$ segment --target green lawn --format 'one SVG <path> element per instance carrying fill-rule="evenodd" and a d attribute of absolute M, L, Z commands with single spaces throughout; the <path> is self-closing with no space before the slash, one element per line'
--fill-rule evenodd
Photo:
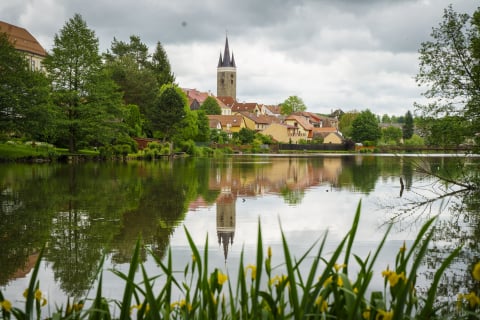
<path fill-rule="evenodd" d="M 35 146 L 25 144 L 17 143 L 0 143 L 0 160 L 7 161 L 11 161 L 24 159 L 39 158 L 49 158 L 56 157 L 60 155 L 67 155 L 71 153 L 67 150 L 69 149 L 61 148 L 57 148 L 50 146 L 42 144 L 38 144 Z M 75 154 L 90 155 L 98 155 L 98 151 L 88 150 L 81 150 Z"/>

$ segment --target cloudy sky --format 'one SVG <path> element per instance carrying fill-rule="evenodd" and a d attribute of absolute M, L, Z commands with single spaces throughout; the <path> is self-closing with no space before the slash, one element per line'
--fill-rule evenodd
<path fill-rule="evenodd" d="M 281 103 L 290 96 L 296 95 L 303 99 L 309 111 L 324 113 L 339 108 L 345 111 L 369 109 L 377 114 L 402 115 L 408 110 L 413 111 L 413 101 L 421 102 L 424 89 L 417 87 L 414 78 L 418 70 L 418 51 L 421 42 L 430 39 L 431 30 L 441 22 L 444 9 L 451 3 L 455 11 L 472 14 L 479 4 L 472 0 L 246 0 L 114 0 L 16 0 L 0 2 L 0 20 L 23 27 L 30 31 L 48 51 L 52 49 L 53 37 L 75 13 L 81 14 L 90 29 L 95 30 L 102 52 L 109 48 L 113 39 L 128 41 L 130 35 L 136 35 L 153 49 L 159 40 L 166 50 L 178 84 L 183 87 L 216 93 L 216 68 L 220 52 L 223 52 L 226 33 L 237 64 L 237 97 L 239 101 L 273 104 Z"/>

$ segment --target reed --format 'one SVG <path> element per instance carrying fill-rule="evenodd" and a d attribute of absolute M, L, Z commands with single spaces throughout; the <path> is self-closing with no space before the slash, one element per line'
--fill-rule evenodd
<path fill-rule="evenodd" d="M 102 295 L 102 266 L 98 270 L 96 295 L 85 307 L 85 300 L 67 302 L 48 315 L 42 315 L 42 306 L 47 303 L 40 290 L 38 275 L 43 249 L 32 274 L 29 287 L 25 292 L 25 308 L 13 308 L 9 300 L 0 292 L 1 319 L 106 319 L 311 319 L 366 319 L 370 320 L 409 319 L 435 319 L 444 318 L 467 319 L 478 314 L 480 299 L 475 293 L 460 296 L 456 313 L 445 316 L 446 305 L 435 303 L 436 291 L 442 275 L 461 249 L 456 249 L 446 258 L 434 276 L 426 297 L 418 297 L 415 290 L 416 276 L 434 232 L 434 218 L 427 221 L 420 230 L 411 248 L 400 247 L 392 268 L 387 266 L 380 276 L 384 277 L 384 290 L 371 292 L 370 287 L 374 272 L 374 266 L 390 231 L 389 227 L 375 250 L 363 258 L 354 254 L 352 250 L 360 219 L 361 201 L 357 208 L 351 228 L 333 252 L 325 253 L 328 233 L 311 245 L 299 258 L 292 255 L 286 238 L 282 229 L 283 263 L 279 266 L 272 266 L 272 253 L 269 247 L 265 250 L 263 243 L 261 225 L 259 221 L 255 265 L 245 265 L 243 249 L 240 256 L 239 271 L 235 282 L 216 267 L 212 272 L 208 265 L 208 235 L 205 242 L 204 251 L 200 252 L 189 232 L 185 229 L 193 260 L 180 272 L 174 270 L 171 250 L 163 260 L 151 253 L 159 267 L 159 273 L 154 276 L 148 275 L 140 259 L 142 243 L 139 239 L 133 252 L 128 273 L 111 270 L 125 283 L 123 297 L 121 301 L 111 301 Z M 480 263 L 472 275 L 480 282 Z M 173 291 L 181 293 L 181 300 L 173 300 Z M 349 265 L 355 265 L 357 270 L 354 274 L 349 273 Z M 307 273 L 302 267 L 308 263 Z"/>

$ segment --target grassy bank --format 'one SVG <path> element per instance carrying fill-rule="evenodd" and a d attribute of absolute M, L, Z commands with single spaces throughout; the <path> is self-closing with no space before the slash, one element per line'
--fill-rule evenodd
<path fill-rule="evenodd" d="M 15 141 L 9 141 L 4 143 L 0 143 L 0 161 L 8 162 L 11 161 L 50 161 L 71 155 L 67 148 L 57 148 L 49 144 L 37 142 L 38 143 Z M 89 157 L 96 157 L 99 153 L 93 150 L 82 150 L 74 154 Z"/>
<path fill-rule="evenodd" d="M 293 256 L 282 232 L 283 262 L 280 266 L 272 265 L 272 252 L 270 248 L 264 248 L 260 223 L 258 229 L 256 261 L 252 264 L 245 264 L 241 253 L 239 269 L 235 282 L 230 280 L 230 275 L 224 274 L 219 270 L 208 268 L 208 237 L 204 252 L 200 252 L 188 232 L 186 232 L 192 255 L 191 261 L 180 271 L 174 269 L 170 250 L 163 261 L 151 253 L 160 268 L 158 274 L 148 275 L 141 261 L 141 241 L 138 241 L 133 252 L 128 273 L 113 271 L 125 284 L 121 301 L 112 301 L 102 293 L 102 268 L 98 269 L 96 294 L 92 300 L 67 300 L 63 306 L 56 306 L 52 314 L 46 314 L 48 302 L 43 293 L 39 278 L 41 254 L 32 273 L 29 286 L 24 293 L 25 305 L 21 308 L 12 307 L 11 300 L 20 298 L 0 292 L 1 319 L 32 319 L 36 318 L 69 319 L 129 319 L 133 318 L 142 319 L 367 319 L 371 320 L 406 319 L 469 319 L 478 315 L 480 300 L 475 292 L 459 296 L 456 308 L 436 302 L 436 291 L 443 273 L 461 248 L 454 250 L 444 261 L 435 274 L 425 296 L 417 296 L 415 286 L 417 273 L 433 235 L 435 219 L 428 220 L 418 234 L 411 248 L 400 247 L 391 268 L 386 265 L 381 275 L 373 274 L 373 268 L 389 233 L 389 228 L 375 251 L 364 257 L 356 256 L 352 250 L 360 218 L 360 203 L 351 228 L 333 252 L 324 252 L 327 237 L 327 233 L 300 256 Z M 383 277 L 384 290 L 371 292 L 370 287 L 373 277 Z M 476 264 L 471 275 L 480 282 L 480 264 Z M 308 264 L 307 272 L 301 273 L 301 266 Z M 355 264 L 357 273 L 349 272 Z M 180 291 L 180 298 L 172 293 Z"/>

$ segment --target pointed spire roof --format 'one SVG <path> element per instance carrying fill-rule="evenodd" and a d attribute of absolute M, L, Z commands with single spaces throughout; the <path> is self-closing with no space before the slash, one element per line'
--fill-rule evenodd
<path fill-rule="evenodd" d="M 228 39 L 228 36 L 226 36 L 225 46 L 224 51 L 223 58 L 222 60 L 222 55 L 220 52 L 220 57 L 218 65 L 218 67 L 236 67 L 235 62 L 233 56 L 233 51 L 231 57 L 230 54 Z"/>
<path fill-rule="evenodd" d="M 217 68 L 218 67 L 221 67 L 222 65 L 222 54 L 220 53 L 218 64 Z"/>

